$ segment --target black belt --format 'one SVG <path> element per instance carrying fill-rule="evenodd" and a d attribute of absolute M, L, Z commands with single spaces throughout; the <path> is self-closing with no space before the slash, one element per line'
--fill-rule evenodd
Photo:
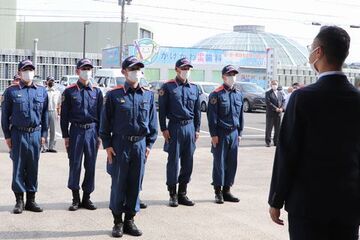
<path fill-rule="evenodd" d="M 189 120 L 170 120 L 171 122 L 176 123 L 182 125 L 182 126 L 187 125 L 193 122 L 193 120 L 191 119 Z"/>
<path fill-rule="evenodd" d="M 230 133 L 234 131 L 235 130 L 237 130 L 237 127 L 219 127 L 224 131 Z"/>
<path fill-rule="evenodd" d="M 41 128 L 41 126 L 31 127 L 22 127 L 14 126 L 17 130 L 25 132 L 32 133 L 36 131 L 39 131 Z"/>
<path fill-rule="evenodd" d="M 137 142 L 145 138 L 143 137 L 145 136 L 123 136 L 123 139 L 127 140 L 131 142 Z"/>
<path fill-rule="evenodd" d="M 95 126 L 97 124 L 95 123 L 89 123 L 85 124 L 77 123 L 70 123 L 73 125 L 82 129 L 89 129 Z"/>

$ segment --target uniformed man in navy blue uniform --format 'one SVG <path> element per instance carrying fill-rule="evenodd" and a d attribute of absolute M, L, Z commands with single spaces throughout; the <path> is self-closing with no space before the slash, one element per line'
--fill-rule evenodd
<path fill-rule="evenodd" d="M 80 79 L 74 84 L 68 87 L 64 92 L 62 96 L 61 113 L 61 121 L 60 119 L 62 133 L 68 153 L 69 161 L 69 171 L 68 188 L 72 190 L 73 200 L 72 204 L 69 208 L 70 211 L 76 211 L 80 206 L 90 210 L 94 210 L 97 208 L 90 199 L 90 194 L 94 191 L 95 173 L 95 169 L 97 154 L 100 142 L 98 132 L 100 125 L 100 117 L 103 101 L 103 96 L 100 89 L 92 85 L 90 81 L 92 74 L 93 65 L 89 59 L 82 59 L 78 61 L 76 72 Z M 80 199 L 79 185 L 82 161 L 84 155 L 84 163 L 85 173 L 82 185 L 83 195 L 82 202 Z"/>
<path fill-rule="evenodd" d="M 34 73 L 35 67 L 30 60 L 22 60 L 18 66 L 18 73 L 21 79 L 19 83 L 12 85 L 6 89 L 2 104 L 2 110 L 1 123 L 7 145 L 10 150 L 10 156 L 13 162 L 13 168 L 12 189 L 15 194 L 16 200 L 16 204 L 13 210 L 15 214 L 23 213 L 24 207 L 23 193 L 26 192 L 26 201 L 25 210 L 36 212 L 43 212 L 42 208 L 38 206 L 35 200 L 35 193 L 37 192 L 38 180 L 38 164 L 41 145 L 45 144 L 48 128 L 48 114 L 47 110 L 48 101 L 46 89 L 33 83 Z"/>
<path fill-rule="evenodd" d="M 224 83 L 213 92 L 210 94 L 207 114 L 212 146 L 211 151 L 213 154 L 213 180 L 212 185 L 214 186 L 215 194 L 215 202 L 221 205 L 224 201 L 235 202 L 239 202 L 239 199 L 231 194 L 230 188 L 233 184 L 237 168 L 237 162 L 238 146 L 240 141 L 243 128 L 243 99 L 241 94 L 234 86 L 234 85 L 238 72 L 235 67 L 231 65 L 227 65 L 222 70 L 222 78 Z"/>
<path fill-rule="evenodd" d="M 106 149 L 108 162 L 107 169 L 112 178 L 111 191 L 110 206 L 114 219 L 114 225 L 112 233 L 112 237 L 120 237 L 125 233 L 135 236 L 139 236 L 143 234 L 134 223 L 134 217 L 140 208 L 139 199 L 139 194 L 144 167 L 145 162 L 149 154 L 151 148 L 157 137 L 157 118 L 154 97 L 152 92 L 140 85 L 139 81 L 142 77 L 141 69 L 145 65 L 133 56 L 130 56 L 123 61 L 122 66 L 122 72 L 126 79 L 125 85 L 117 87 L 107 93 L 101 120 L 100 136 L 101 136 L 104 148 Z M 125 214 L 123 222 L 123 214 Z"/>
<path fill-rule="evenodd" d="M 164 151 L 168 152 L 167 175 L 167 185 L 170 196 L 169 205 L 176 208 L 180 204 L 188 206 L 193 206 L 194 202 L 187 197 L 187 185 L 190 181 L 193 168 L 193 156 L 195 149 L 195 142 L 198 138 L 200 129 L 201 117 L 199 98 L 199 92 L 197 86 L 189 82 L 190 70 L 193 67 L 188 59 L 182 58 L 176 62 L 175 69 L 177 74 L 176 78 L 165 83 L 159 91 L 159 117 L 161 130 L 165 139 Z M 178 195 L 176 189 L 179 182 Z M 167 126 L 166 119 L 170 119 Z M 182 166 L 179 172 L 179 165 Z"/>

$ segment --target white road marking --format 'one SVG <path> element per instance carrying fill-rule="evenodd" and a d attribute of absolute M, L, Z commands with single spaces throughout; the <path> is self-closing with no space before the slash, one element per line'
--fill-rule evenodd
<path fill-rule="evenodd" d="M 256 131 L 266 132 L 264 131 L 266 130 L 257 128 L 249 127 L 244 127 L 245 129 L 258 130 Z"/>

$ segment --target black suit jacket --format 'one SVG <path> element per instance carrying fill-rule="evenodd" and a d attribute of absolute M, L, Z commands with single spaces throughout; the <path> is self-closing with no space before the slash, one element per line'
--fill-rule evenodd
<path fill-rule="evenodd" d="M 321 219 L 335 219 L 347 222 L 360 223 L 360 95 L 359 91 L 350 84 L 344 75 L 328 75 L 320 78 L 316 83 L 293 92 L 287 107 L 280 131 L 279 145 L 276 150 L 268 204 L 276 208 L 282 208 L 284 203 L 287 211 L 295 216 L 302 216 Z"/>
<path fill-rule="evenodd" d="M 278 92 L 279 97 L 276 95 L 272 89 L 269 89 L 265 94 L 266 107 L 267 113 L 276 113 L 276 108 L 281 108 L 284 106 L 285 100 L 285 99 L 282 93 L 278 91 L 277 94 Z"/>

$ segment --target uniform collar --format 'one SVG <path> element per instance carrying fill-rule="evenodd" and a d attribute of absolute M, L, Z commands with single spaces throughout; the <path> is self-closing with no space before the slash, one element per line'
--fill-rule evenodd
<path fill-rule="evenodd" d="M 79 81 L 81 80 L 78 80 L 77 83 L 78 88 L 81 89 L 88 89 L 93 90 L 93 88 L 91 84 L 91 82 L 89 82 L 87 86 L 86 86 Z"/>
<path fill-rule="evenodd" d="M 346 75 L 341 71 L 326 71 L 328 72 L 324 72 L 318 75 L 318 79 L 321 79 L 319 78 L 327 76 L 332 75 Z"/>
<path fill-rule="evenodd" d="M 130 92 L 134 91 L 133 92 L 139 91 L 143 92 L 144 91 L 143 86 L 142 87 L 140 81 L 136 89 L 132 89 L 129 84 L 125 81 L 124 88 L 126 94 L 128 91 Z"/>
<path fill-rule="evenodd" d="M 225 84 L 223 84 L 224 89 L 227 91 L 236 91 L 235 87 L 234 86 L 231 88 Z"/>
<path fill-rule="evenodd" d="M 55 87 L 47 87 L 47 90 L 50 91 L 55 91 L 56 90 Z"/>
<path fill-rule="evenodd" d="M 177 77 L 179 76 L 176 76 L 175 80 L 177 84 L 178 85 L 182 85 L 190 87 L 189 79 L 188 81 L 187 79 L 185 83 L 184 83 Z"/>
<path fill-rule="evenodd" d="M 32 84 L 29 86 L 25 85 L 25 84 L 23 81 L 19 81 L 19 88 L 22 89 L 25 87 L 29 87 L 32 88 L 32 87 L 36 89 L 37 87 L 36 83 L 35 85 L 33 81 Z"/>

